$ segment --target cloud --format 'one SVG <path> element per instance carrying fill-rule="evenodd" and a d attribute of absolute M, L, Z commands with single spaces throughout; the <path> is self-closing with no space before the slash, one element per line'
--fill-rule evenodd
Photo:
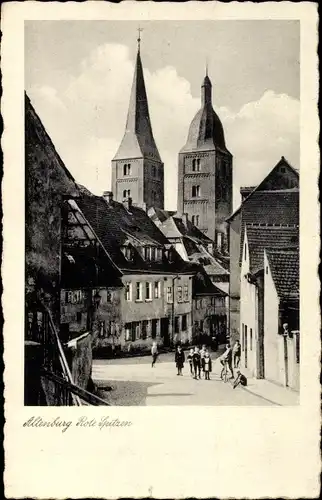
<path fill-rule="evenodd" d="M 52 87 L 34 87 L 27 90 L 35 107 L 64 161 L 77 180 L 96 193 L 110 188 L 111 161 L 123 136 L 134 69 L 134 61 L 130 59 L 128 47 L 118 44 L 106 44 L 96 48 L 81 64 L 77 75 L 72 76 L 66 88 L 59 90 Z M 227 146 L 234 156 L 234 205 L 239 203 L 239 185 L 257 184 L 283 155 L 297 166 L 299 161 L 299 102 L 285 94 L 278 94 L 268 89 L 258 101 L 247 103 L 236 113 L 227 108 L 215 108 L 224 125 Z M 165 203 L 168 208 L 176 208 L 177 163 L 179 151 L 186 141 L 189 125 L 200 106 L 200 97 L 192 95 L 190 83 L 179 75 L 174 67 L 168 66 L 154 72 L 144 71 L 154 136 L 165 165 Z"/>

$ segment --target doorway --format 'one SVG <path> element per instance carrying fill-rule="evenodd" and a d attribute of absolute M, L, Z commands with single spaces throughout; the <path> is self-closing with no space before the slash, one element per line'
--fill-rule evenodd
<path fill-rule="evenodd" d="M 169 328 L 169 318 L 165 317 L 167 318 L 161 318 L 161 338 L 163 338 L 163 344 L 165 347 L 169 347 L 170 343 Z"/>

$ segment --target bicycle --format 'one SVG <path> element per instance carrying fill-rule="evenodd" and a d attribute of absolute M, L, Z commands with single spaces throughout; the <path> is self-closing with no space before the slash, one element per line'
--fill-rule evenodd
<path fill-rule="evenodd" d="M 224 362 L 224 365 L 221 372 L 221 381 L 222 379 L 224 383 L 228 382 L 229 378 L 228 373 L 228 362 L 226 359 Z"/>

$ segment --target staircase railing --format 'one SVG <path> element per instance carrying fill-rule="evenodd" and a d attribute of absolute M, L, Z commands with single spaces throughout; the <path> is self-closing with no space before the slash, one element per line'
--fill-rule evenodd
<path fill-rule="evenodd" d="M 41 368 L 40 373 L 42 385 L 47 396 L 47 404 L 52 405 L 77 406 L 88 405 L 108 405 L 108 403 L 97 396 L 75 385 L 70 368 L 50 311 L 44 304 L 37 301 L 29 311 L 27 311 L 26 340 L 35 342 L 41 346 L 42 351 Z"/>

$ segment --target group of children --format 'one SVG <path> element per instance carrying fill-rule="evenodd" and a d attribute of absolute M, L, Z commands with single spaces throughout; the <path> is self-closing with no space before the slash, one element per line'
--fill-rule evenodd
<path fill-rule="evenodd" d="M 210 374 L 212 371 L 212 360 L 209 351 L 204 344 L 200 350 L 198 346 L 191 348 L 187 357 L 189 363 L 191 376 L 195 379 L 201 379 L 201 375 L 204 374 L 205 380 L 210 380 Z M 238 368 L 239 368 L 240 354 L 240 344 L 238 340 L 233 348 L 227 343 L 225 352 L 220 356 L 219 361 L 224 366 L 227 362 L 231 374 L 231 378 L 234 378 L 232 363 L 234 360 L 234 368 Z M 185 361 L 185 356 L 184 351 L 181 345 L 178 345 L 175 354 L 175 362 L 177 370 L 177 376 L 181 376 Z M 236 388 L 238 384 L 247 385 L 247 380 L 245 376 L 241 374 L 240 370 L 237 369 L 237 376 L 232 387 Z M 152 358 L 152 368 L 154 366 L 158 356 L 157 344 L 154 342 L 151 350 Z"/>
<path fill-rule="evenodd" d="M 200 350 L 197 346 L 193 349 L 193 348 L 190 349 L 188 357 L 187 356 L 189 363 L 191 376 L 195 379 L 200 379 L 203 372 L 205 380 L 210 380 L 210 374 L 212 370 L 212 361 L 208 350 L 204 344 Z"/>

